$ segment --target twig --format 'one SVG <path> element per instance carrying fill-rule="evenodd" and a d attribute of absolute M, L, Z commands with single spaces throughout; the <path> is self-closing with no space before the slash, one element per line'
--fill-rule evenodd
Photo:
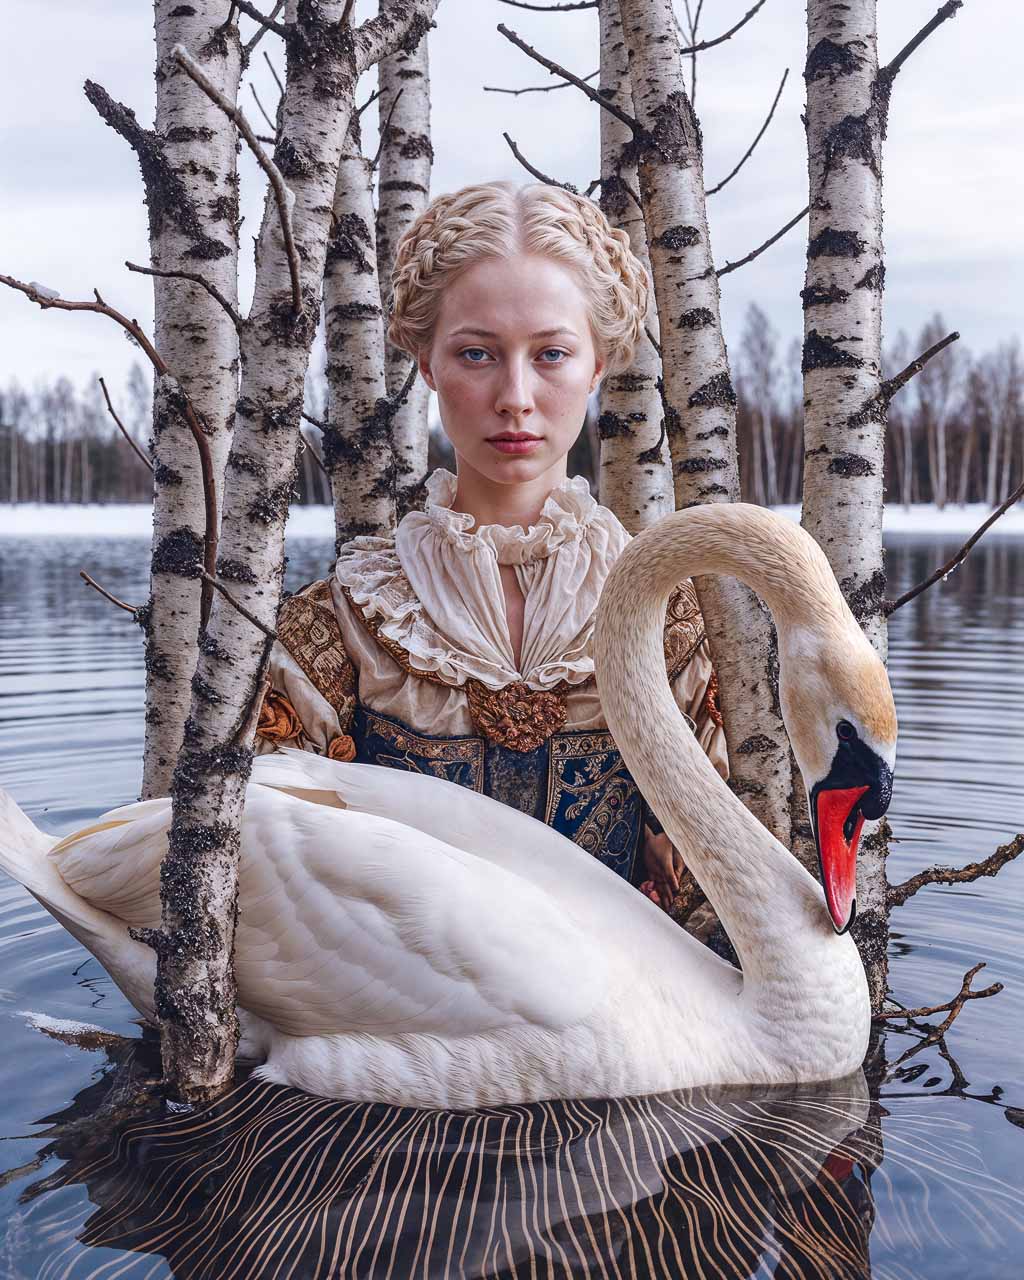
<path fill-rule="evenodd" d="M 197 566 L 197 571 L 202 580 L 221 594 L 238 613 L 258 629 L 271 640 L 277 640 L 277 632 L 263 623 L 235 598 L 227 588 L 213 575 Z"/>
<path fill-rule="evenodd" d="M 381 96 L 381 91 L 379 88 L 372 93 L 364 104 L 356 109 L 356 116 L 361 117 L 364 111 L 375 101 Z"/>
<path fill-rule="evenodd" d="M 84 570 L 79 570 L 80 577 L 91 587 L 111 603 L 121 609 L 136 615 L 139 607 L 128 604 L 112 594 L 104 588 Z"/>
<path fill-rule="evenodd" d="M 928 349 L 912 361 L 899 373 L 884 381 L 879 393 L 884 399 L 887 404 L 904 385 L 924 367 L 931 359 L 952 342 L 958 340 L 960 336 L 959 332 L 953 331 Z"/>
<path fill-rule="evenodd" d="M 483 86 L 483 91 L 507 94 L 514 96 L 538 92 L 548 92 L 569 87 L 575 87 L 571 81 L 563 81 L 559 83 L 542 86 L 532 86 L 516 89 L 500 87 Z M 600 74 L 599 70 L 584 78 L 585 83 L 591 81 Z"/>
<path fill-rule="evenodd" d="M 277 129 L 277 125 L 271 120 L 260 99 L 254 85 L 250 83 L 250 89 L 257 106 L 268 126 L 276 135 Z"/>
<path fill-rule="evenodd" d="M 379 145 L 370 165 L 370 172 L 375 171 L 379 163 L 387 138 L 393 116 L 398 103 L 405 89 L 399 89 L 392 100 L 386 117 L 379 131 Z"/>
<path fill-rule="evenodd" d="M 130 319 L 105 303 L 96 289 L 94 302 L 66 301 L 50 291 L 40 292 L 39 286 L 22 282 L 0 273 L 0 282 L 22 292 L 43 309 L 53 308 L 70 311 L 88 311 L 104 315 L 118 323 L 139 345 L 160 376 L 172 381 L 182 397 L 181 411 L 196 443 L 199 453 L 204 493 L 205 525 L 204 563 L 209 571 L 216 565 L 218 522 L 213 462 L 208 438 L 191 401 L 136 320 Z M 208 618 L 211 598 L 208 588 L 204 588 L 201 600 L 201 620 L 204 625 Z"/>
<path fill-rule="evenodd" d="M 300 431 L 300 440 L 302 447 L 308 451 L 324 475 L 328 474 L 326 467 L 317 449 L 309 438 Z"/>
<path fill-rule="evenodd" d="M 301 416 L 305 420 L 318 427 L 321 431 L 325 431 L 329 430 L 329 424 L 316 418 L 309 414 L 303 411 Z"/>
<path fill-rule="evenodd" d="M 234 0 L 234 7 L 241 11 L 261 25 L 265 30 L 269 30 L 282 37 L 287 37 L 289 28 L 284 24 L 276 22 L 274 18 L 282 5 L 276 5 L 272 15 L 266 15 L 248 0 Z"/>
<path fill-rule="evenodd" d="M 756 4 L 730 29 L 720 36 L 689 46 L 680 48 L 680 54 L 684 56 L 698 53 L 722 43 L 730 38 L 752 19 L 763 5 L 766 0 L 757 0 Z"/>
<path fill-rule="evenodd" d="M 550 71 L 579 88 L 587 96 L 629 128 L 634 135 L 642 131 L 637 121 L 624 112 L 583 80 L 577 77 L 560 65 L 540 54 L 503 24 L 498 24 L 497 29 L 503 36 L 532 58 Z"/>
<path fill-rule="evenodd" d="M 142 266 L 126 260 L 125 265 L 132 272 L 156 277 L 181 279 L 202 287 L 224 310 L 231 319 L 236 329 L 240 331 L 244 325 L 242 317 L 218 288 L 199 274 L 180 270 L 165 270 Z"/>
<path fill-rule="evenodd" d="M 289 197 L 293 199 L 278 168 L 259 143 L 243 112 L 214 86 L 184 48 L 178 44 L 173 51 L 173 56 L 190 77 L 227 116 L 235 124 L 271 183 L 276 199 L 291 279 L 293 313 L 299 317 L 303 312 L 299 256 L 294 242 Z"/>
<path fill-rule="evenodd" d="M 958 9 L 962 7 L 963 0 L 947 0 L 930 20 L 889 63 L 879 70 L 878 78 L 891 84 L 907 59 L 924 40 L 940 25 L 955 14 Z"/>
<path fill-rule="evenodd" d="M 579 194 L 577 188 L 571 184 L 557 181 L 536 168 L 522 155 L 515 142 L 507 132 L 503 132 L 503 137 L 515 157 L 526 170 L 541 183 L 558 187 L 566 190 L 574 194 Z"/>
<path fill-rule="evenodd" d="M 247 62 L 255 48 L 266 33 L 269 27 L 261 23 L 257 31 L 249 42 L 243 48 L 244 57 Z M 271 20 L 275 19 L 284 6 L 286 0 L 276 0 L 274 7 L 269 16 Z"/>
<path fill-rule="evenodd" d="M 415 381 L 418 371 L 418 365 L 416 361 L 413 361 L 403 384 L 397 393 L 391 398 L 391 402 L 394 413 L 403 404 L 408 396 Z"/>
<path fill-rule="evenodd" d="M 284 86 L 273 63 L 268 54 L 264 51 L 264 58 L 269 68 L 282 97 L 284 96 Z"/>
<path fill-rule="evenodd" d="M 736 166 L 722 181 L 712 188 L 705 191 L 705 195 L 709 196 L 717 193 L 736 175 L 753 152 L 770 123 L 780 99 L 788 74 L 788 67 L 784 73 L 768 115 L 757 135 L 744 155 Z"/>
<path fill-rule="evenodd" d="M 127 430 L 114 408 L 103 377 L 101 376 L 98 380 L 103 392 L 108 411 L 127 442 L 141 461 L 153 472 L 154 467 L 152 462 L 141 449 Z"/>
<path fill-rule="evenodd" d="M 526 10 L 544 12 L 564 12 L 598 8 L 598 0 L 576 0 L 576 2 L 545 4 L 538 4 L 528 3 L 523 0 L 499 0 L 500 3 Z"/>
<path fill-rule="evenodd" d="M 971 991 L 971 983 L 975 975 L 985 967 L 985 962 L 979 962 L 964 975 L 960 991 L 952 1000 L 932 1006 L 876 1013 L 872 1020 L 876 1022 L 906 1019 L 908 1023 L 943 1012 L 949 1013 L 942 1023 L 927 1027 L 928 1034 L 918 1049 L 941 1040 L 968 1001 L 992 997 L 1003 990 L 1003 984 L 997 982 L 980 991 Z"/>
<path fill-rule="evenodd" d="M 343 27 L 347 25 L 350 21 L 355 2 L 355 0 L 346 0 L 345 8 L 342 14 L 339 25 Z"/>
<path fill-rule="evenodd" d="M 809 207 L 805 207 L 789 222 L 774 235 L 745 257 L 733 263 L 728 263 L 723 267 L 717 270 L 716 274 L 720 278 L 753 260 L 779 240 L 783 235 L 799 223 L 809 213 Z"/>
<path fill-rule="evenodd" d="M 645 333 L 659 357 L 661 356 L 662 352 L 661 346 L 659 342 L 655 337 L 650 328 L 645 326 Z"/>
<path fill-rule="evenodd" d="M 982 877 L 995 876 L 1003 866 L 1024 852 L 1024 833 L 1019 833 L 1007 843 L 998 847 L 995 852 L 979 862 L 971 863 L 961 868 L 934 866 L 919 873 L 899 885 L 889 886 L 887 893 L 887 904 L 889 908 L 902 905 L 927 884 L 949 884 L 971 883 Z"/>

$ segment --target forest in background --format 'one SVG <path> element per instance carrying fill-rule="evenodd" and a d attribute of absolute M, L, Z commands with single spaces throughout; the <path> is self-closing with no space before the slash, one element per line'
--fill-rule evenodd
<path fill-rule="evenodd" d="M 1024 479 L 1024 362 L 1018 337 L 978 356 L 954 342 L 929 362 L 890 405 L 885 464 L 887 502 L 905 504 L 1000 504 Z M 79 389 L 63 377 L 28 390 L 13 377 L 0 392 L 0 502 L 63 503 L 150 502 L 153 482 L 146 466 L 130 449 L 106 405 L 98 379 Z M 756 303 L 750 304 L 736 354 L 739 447 L 743 498 L 764 505 L 800 503 L 803 462 L 801 343 L 795 337 L 784 351 L 770 318 Z M 137 363 L 113 403 L 124 429 L 147 456 L 152 422 L 151 380 Z M 330 482 L 319 461 L 322 454 L 320 430 L 305 422 L 294 502 L 331 504 Z M 913 341 L 902 330 L 884 352 L 884 375 L 890 377 L 949 332 L 938 312 Z M 571 469 L 597 485 L 598 423 L 593 421 L 570 456 Z M 307 379 L 306 408 L 311 418 L 323 419 L 328 398 L 323 361 Z M 431 436 L 431 466 L 452 462 L 446 440 L 435 428 Z"/>

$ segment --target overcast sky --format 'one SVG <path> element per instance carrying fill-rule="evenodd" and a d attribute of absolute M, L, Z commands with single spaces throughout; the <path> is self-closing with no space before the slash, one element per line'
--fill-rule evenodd
<path fill-rule="evenodd" d="M 912 55 L 894 86 L 885 156 L 886 339 L 903 327 L 915 335 L 937 308 L 973 351 L 989 349 L 1022 329 L 1021 211 L 1024 206 L 1020 139 L 1024 130 L 1020 53 L 1024 24 L 1021 0 L 969 0 Z M 87 298 L 97 286 L 109 302 L 150 325 L 150 282 L 126 272 L 123 260 L 148 261 L 147 229 L 138 168 L 126 144 L 101 122 L 82 94 L 83 80 L 93 78 L 150 124 L 154 109 L 152 5 L 143 0 L 1 0 L 5 36 L 0 53 L 0 271 L 55 288 L 66 298 Z M 541 14 L 518 10 L 492 0 L 442 0 L 431 42 L 435 193 L 495 177 L 527 180 L 500 137 L 506 128 L 533 164 L 582 188 L 598 173 L 597 108 L 574 89 L 515 97 L 484 92 L 483 86 L 544 84 L 548 74 L 502 38 L 495 28 L 502 21 L 546 54 L 584 76 L 598 66 L 595 12 Z M 786 66 L 790 76 L 770 130 L 738 177 L 709 202 L 713 247 L 718 264 L 741 257 L 773 233 L 806 204 L 802 66 L 805 54 L 804 4 L 797 0 L 768 0 L 760 14 L 732 40 L 700 56 L 696 102 L 704 133 L 706 182 L 710 187 L 730 170 L 760 127 Z M 98 371 L 119 384 L 136 353 L 116 328 L 102 317 L 41 312 L 22 296 L 0 288 L 0 385 L 14 375 L 28 384 L 64 373 L 80 384 Z M 800 333 L 806 224 L 800 225 L 758 259 L 722 280 L 722 302 L 727 341 L 737 347 L 746 308 L 752 299 L 766 309 L 785 344 Z M 879 0 L 880 58 L 887 61 L 935 13 L 938 0 Z M 243 290 L 251 288 L 251 250 L 262 199 L 258 170 L 248 156 L 243 160 Z M 702 36 L 724 31 L 746 11 L 751 0 L 705 0 Z M 268 71 L 257 55 L 252 76 L 265 103 L 274 99 Z M 268 36 L 261 46 L 282 66 L 280 43 Z M 375 85 L 372 72 L 359 87 L 360 102 Z M 373 12 L 377 0 L 361 0 L 358 16 Z M 375 131 L 373 109 L 367 113 L 369 146 Z M 248 87 L 241 102 L 256 116 Z"/>

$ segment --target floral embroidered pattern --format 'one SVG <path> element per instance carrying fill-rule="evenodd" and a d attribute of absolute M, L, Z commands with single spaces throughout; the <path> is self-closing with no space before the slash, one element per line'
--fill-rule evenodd
<path fill-rule="evenodd" d="M 341 762 L 350 762 L 354 760 L 356 755 L 356 745 L 352 736 L 346 733 L 335 736 L 329 743 L 326 754 L 329 759 Z"/>
<path fill-rule="evenodd" d="M 277 630 L 279 639 L 314 686 L 334 708 L 343 730 L 347 730 L 354 714 L 356 699 L 356 675 L 346 652 L 332 602 L 329 581 L 323 580 L 284 600 L 278 613 Z"/>
<path fill-rule="evenodd" d="M 518 752 L 529 752 L 540 746 L 565 723 L 567 712 L 564 690 L 557 686 L 551 691 L 534 690 L 519 682 L 513 682 L 497 690 L 490 690 L 474 679 L 466 682 L 467 701 L 474 724 L 488 740 Z"/>

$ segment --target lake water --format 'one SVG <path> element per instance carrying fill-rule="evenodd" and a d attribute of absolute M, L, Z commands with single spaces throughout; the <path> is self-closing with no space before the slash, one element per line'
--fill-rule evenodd
<path fill-rule="evenodd" d="M 991 880 L 920 893 L 894 914 L 890 986 L 905 1006 L 929 1005 L 952 997 L 971 964 L 987 963 L 976 984 L 1003 982 L 1001 995 L 968 1005 L 943 1042 L 915 1052 L 923 1033 L 892 1028 L 880 1040 L 870 1090 L 861 1077 L 818 1089 L 692 1093 L 618 1103 L 571 1103 L 458 1115 L 328 1103 L 249 1081 L 205 1113 L 175 1112 L 151 1090 L 159 1056 L 132 1021 L 133 1012 L 97 964 L 19 887 L 0 875 L 0 1278 L 156 1277 L 517 1276 L 873 1277 L 995 1280 L 1020 1276 L 1024 1236 L 1024 856 Z M 141 638 L 131 620 L 80 584 L 79 566 L 131 603 L 146 596 L 144 540 L 0 539 L 0 782 L 44 829 L 61 834 L 138 794 L 143 682 Z M 1022 828 L 1024 779 L 1024 540 L 989 535 L 955 574 L 897 613 L 892 620 L 890 666 L 901 723 L 890 878 L 898 882 L 934 861 L 958 865 L 987 855 Z M 892 595 L 921 579 L 960 541 L 915 535 L 891 538 L 887 558 Z M 76 1047 L 44 1034 L 26 1020 L 25 1009 L 114 1032 Z M 290 543 L 289 585 L 319 576 L 330 554 L 325 542 Z"/>

